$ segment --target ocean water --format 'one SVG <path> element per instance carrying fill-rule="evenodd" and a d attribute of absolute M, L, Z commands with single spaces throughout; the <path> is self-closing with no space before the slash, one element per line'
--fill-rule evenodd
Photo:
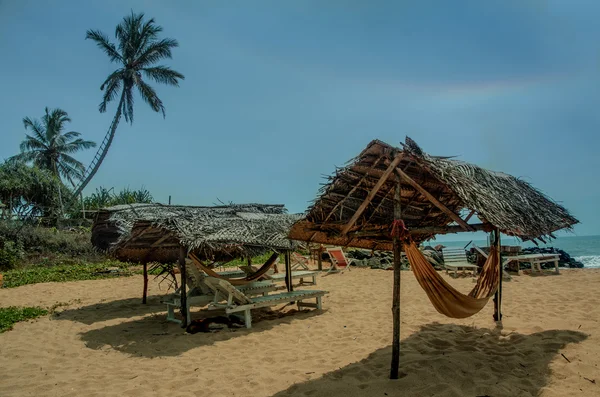
<path fill-rule="evenodd" d="M 545 245 L 540 244 L 539 247 L 552 247 L 562 249 L 577 260 L 583 263 L 585 268 L 600 268 L 600 236 L 569 236 L 565 237 L 559 237 Z M 530 242 L 523 242 L 514 237 L 502 236 L 502 245 L 521 245 L 523 248 L 536 246 Z M 449 247 L 464 247 L 470 241 L 441 241 L 437 242 L 436 240 L 424 244 L 434 246 L 438 244 L 442 244 Z M 473 242 L 479 246 L 487 246 L 488 242 L 484 240 L 473 240 Z"/>

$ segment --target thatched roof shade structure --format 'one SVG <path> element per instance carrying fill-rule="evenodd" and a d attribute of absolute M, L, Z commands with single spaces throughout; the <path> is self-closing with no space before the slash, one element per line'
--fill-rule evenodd
<path fill-rule="evenodd" d="M 226 261 L 238 257 L 251 257 L 269 251 L 281 252 L 294 248 L 294 243 L 288 239 L 287 235 L 292 224 L 299 219 L 299 215 L 288 215 L 283 205 L 248 204 L 244 205 L 229 205 L 206 207 L 182 206 L 155 204 L 132 204 L 112 207 L 100 210 L 92 229 L 92 242 L 95 247 L 107 251 L 120 260 L 140 262 L 153 262 L 172 263 L 178 261 L 181 245 L 200 258 L 215 261 Z"/>
<path fill-rule="evenodd" d="M 571 227 L 578 222 L 567 210 L 521 179 L 502 173 L 487 170 L 472 164 L 448 158 L 431 156 L 425 153 L 408 136 L 402 148 L 397 148 L 375 139 L 354 159 L 346 166 L 337 170 L 320 192 L 320 196 L 308 211 L 305 218 L 294 225 L 289 235 L 290 238 L 304 241 L 381 250 L 392 250 L 392 244 L 389 229 L 394 219 L 394 190 L 397 176 L 401 182 L 401 218 L 415 240 L 420 241 L 430 239 L 436 234 L 481 230 L 490 231 L 497 228 L 505 234 L 529 240 L 552 238 L 555 231 Z M 468 226 L 468 221 L 475 214 L 483 223 Z"/>
<path fill-rule="evenodd" d="M 400 264 L 404 241 L 411 239 L 418 242 L 432 238 L 436 234 L 482 230 L 491 232 L 491 240 L 496 252 L 489 262 L 498 264 L 493 272 L 484 272 L 485 278 L 478 278 L 477 286 L 493 279 L 497 280 L 494 301 L 494 319 L 501 322 L 502 282 L 503 275 L 500 254 L 500 232 L 529 240 L 552 238 L 555 231 L 571 227 L 578 222 L 567 210 L 524 181 L 506 174 L 483 169 L 475 165 L 447 158 L 427 155 L 414 141 L 407 137 L 401 149 L 377 140 L 372 141 L 363 152 L 346 166 L 338 170 L 321 190 L 321 194 L 309 210 L 305 218 L 294 224 L 288 236 L 293 239 L 328 244 L 394 251 L 394 276 L 392 304 L 393 324 L 392 358 L 390 372 L 390 379 L 398 379 L 400 348 Z M 445 288 L 449 285 L 444 282 L 433 284 L 438 274 L 434 272 L 422 277 L 420 283 L 439 299 L 455 296 L 453 291 L 447 294 L 434 288 Z M 481 223 L 476 224 L 468 223 L 475 214 Z M 411 254 L 416 246 L 411 243 Z"/>

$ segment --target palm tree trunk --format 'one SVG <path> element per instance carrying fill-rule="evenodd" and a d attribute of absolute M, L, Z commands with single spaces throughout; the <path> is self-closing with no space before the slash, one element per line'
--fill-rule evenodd
<path fill-rule="evenodd" d="M 118 124 L 122 115 L 122 110 L 125 98 L 125 89 L 124 87 L 116 113 L 111 124 L 108 136 L 101 144 L 92 163 L 96 162 L 93 167 L 85 178 L 76 189 L 73 196 L 78 197 L 79 195 L 92 179 L 98 170 L 104 159 L 113 141 Z"/>

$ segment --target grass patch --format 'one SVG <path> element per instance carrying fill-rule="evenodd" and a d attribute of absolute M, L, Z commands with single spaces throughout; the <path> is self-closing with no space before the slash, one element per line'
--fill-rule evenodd
<path fill-rule="evenodd" d="M 100 263 L 59 265 L 48 267 L 38 266 L 34 266 L 22 269 L 11 270 L 3 274 L 3 287 L 8 288 L 16 287 L 29 284 L 48 282 L 60 282 L 111 278 L 123 276 L 130 276 L 134 274 L 132 264 L 114 261 Z"/>
<path fill-rule="evenodd" d="M 22 321 L 32 319 L 48 314 L 48 310 L 38 307 L 12 307 L 0 308 L 0 334 L 11 329 L 15 323 Z"/>

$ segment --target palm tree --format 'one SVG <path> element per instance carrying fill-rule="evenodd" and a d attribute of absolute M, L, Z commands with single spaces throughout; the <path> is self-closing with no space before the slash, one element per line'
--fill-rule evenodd
<path fill-rule="evenodd" d="M 179 80 L 185 78 L 182 74 L 163 65 L 155 65 L 159 60 L 172 58 L 171 48 L 178 47 L 178 41 L 168 38 L 159 40 L 158 35 L 163 30 L 161 26 L 156 25 L 154 19 L 144 20 L 144 13 L 135 14 L 124 17 L 122 22 L 116 27 L 115 34 L 117 45 L 113 44 L 105 34 L 97 30 L 87 30 L 86 39 L 92 39 L 108 56 L 110 61 L 118 64 L 119 68 L 110 74 L 102 84 L 100 88 L 104 92 L 103 99 L 99 106 L 99 111 L 104 114 L 108 103 L 120 97 L 114 118 L 108 133 L 90 167 L 91 168 L 80 185 L 76 189 L 75 195 L 79 194 L 94 176 L 105 157 L 112 142 L 120 119 L 123 114 L 127 123 L 133 123 L 134 87 L 143 99 L 155 112 L 161 112 L 165 117 L 165 107 L 153 88 L 145 82 L 144 78 L 172 86 L 179 86 Z"/>
<path fill-rule="evenodd" d="M 97 143 L 79 138 L 81 134 L 74 131 L 64 132 L 66 123 L 71 122 L 66 111 L 58 108 L 51 110 L 46 107 L 44 116 L 39 120 L 34 120 L 28 117 L 23 118 L 25 130 L 31 130 L 32 134 L 26 134 L 26 138 L 20 145 L 21 153 L 11 158 L 11 160 L 18 161 L 31 162 L 39 168 L 48 170 L 59 179 L 65 179 L 75 186 L 74 180 L 82 178 L 85 168 L 83 164 L 70 155 L 79 151 L 95 147 Z"/>
<path fill-rule="evenodd" d="M 70 155 L 79 151 L 95 147 L 97 143 L 79 138 L 81 134 L 74 131 L 64 132 L 65 125 L 71 121 L 66 111 L 58 108 L 51 110 L 46 107 L 44 116 L 39 120 L 34 120 L 28 117 L 23 118 L 25 130 L 31 130 L 32 134 L 27 134 L 25 139 L 20 146 L 21 153 L 10 158 L 9 160 L 16 161 L 31 162 L 39 168 L 49 170 L 56 178 L 60 210 L 59 217 L 63 214 L 63 206 L 61 188 L 61 178 L 67 180 L 75 187 L 74 179 L 83 179 L 85 168 L 83 164 Z"/>

